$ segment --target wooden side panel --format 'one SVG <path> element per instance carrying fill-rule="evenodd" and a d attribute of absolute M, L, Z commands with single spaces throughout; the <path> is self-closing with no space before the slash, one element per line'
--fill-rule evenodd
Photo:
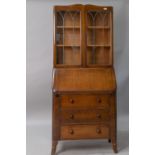
<path fill-rule="evenodd" d="M 53 98 L 52 111 L 52 146 L 51 155 L 55 155 L 56 149 L 57 143 L 58 145 L 58 140 L 60 140 L 60 124 L 61 126 L 60 122 L 60 118 L 59 115 L 60 115 L 59 96 L 53 94 Z"/>
<path fill-rule="evenodd" d="M 53 141 L 58 141 L 60 138 L 60 97 L 57 95 L 53 95 L 53 102 L 52 106 L 53 104 L 52 113 L 52 137 Z"/>
<path fill-rule="evenodd" d="M 111 137 L 110 135 L 111 138 L 113 149 L 116 154 L 117 152 L 117 109 L 116 98 L 116 94 L 113 94 L 111 97 L 111 113 L 110 111 L 111 117 L 111 122 L 110 131 L 111 129 L 110 133 Z"/>

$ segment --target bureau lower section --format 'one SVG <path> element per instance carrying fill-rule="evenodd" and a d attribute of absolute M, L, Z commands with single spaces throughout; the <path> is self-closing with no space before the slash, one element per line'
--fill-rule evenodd
<path fill-rule="evenodd" d="M 112 144 L 114 152 L 117 152 L 116 137 L 116 97 L 114 92 L 110 94 L 91 95 L 87 94 L 53 94 L 53 117 L 52 115 L 53 120 L 52 133 L 53 134 L 52 139 L 52 155 L 54 155 L 56 150 L 56 146 L 59 140 L 70 140 L 91 139 L 107 139 L 112 142 Z"/>

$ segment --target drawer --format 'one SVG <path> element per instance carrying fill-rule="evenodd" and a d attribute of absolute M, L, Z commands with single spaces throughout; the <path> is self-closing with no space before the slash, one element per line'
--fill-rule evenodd
<path fill-rule="evenodd" d="M 97 139 L 102 138 L 109 138 L 109 128 L 105 126 L 99 125 L 69 125 L 71 126 L 67 125 L 69 126 L 62 126 L 61 129 L 61 138 L 62 140 L 69 139 L 88 139 L 99 138 Z"/>
<path fill-rule="evenodd" d="M 65 111 L 61 111 L 61 122 L 66 123 L 77 123 L 92 122 L 108 122 L 110 120 L 110 116 L 109 112 L 107 112 L 103 110 L 63 110 Z"/>
<path fill-rule="evenodd" d="M 110 95 L 62 95 L 61 98 L 61 107 L 62 109 L 67 108 L 83 108 L 81 109 L 86 108 L 87 110 L 88 106 L 90 108 L 100 108 L 109 109 L 110 103 Z"/>

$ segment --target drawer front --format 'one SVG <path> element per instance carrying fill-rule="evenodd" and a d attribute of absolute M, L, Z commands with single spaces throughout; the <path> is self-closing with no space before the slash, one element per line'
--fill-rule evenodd
<path fill-rule="evenodd" d="M 105 126 L 97 125 L 74 125 L 70 126 L 72 125 L 68 126 L 70 125 L 66 126 L 62 126 L 61 129 L 61 138 L 62 140 L 69 139 L 85 139 L 102 138 L 109 138 L 109 128 Z"/>
<path fill-rule="evenodd" d="M 69 108 L 83 108 L 81 109 L 86 108 L 87 110 L 88 106 L 90 108 L 100 108 L 109 109 L 110 103 L 109 105 L 110 101 L 110 96 L 108 95 L 62 95 L 61 98 L 61 107 L 62 109 Z"/>
<path fill-rule="evenodd" d="M 109 112 L 105 112 L 104 110 L 69 110 L 71 111 L 67 110 L 65 110 L 61 112 L 61 121 L 65 123 L 82 123 L 86 122 L 84 123 L 93 122 L 108 122 L 110 120 L 110 116 Z"/>

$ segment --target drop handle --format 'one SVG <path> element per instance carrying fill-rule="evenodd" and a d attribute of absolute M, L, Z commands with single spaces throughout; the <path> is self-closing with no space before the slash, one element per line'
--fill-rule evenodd
<path fill-rule="evenodd" d="M 96 131 L 99 135 L 101 133 L 101 129 L 97 128 Z"/>
<path fill-rule="evenodd" d="M 101 114 L 97 114 L 97 118 L 101 119 L 102 115 L 101 117 Z"/>
<path fill-rule="evenodd" d="M 74 130 L 72 129 L 70 129 L 69 132 L 70 134 L 74 134 Z"/>
<path fill-rule="evenodd" d="M 70 103 L 73 104 L 74 102 L 74 100 L 72 99 L 70 99 Z"/>
<path fill-rule="evenodd" d="M 70 116 L 70 119 L 74 119 L 74 115 L 72 113 Z"/>

